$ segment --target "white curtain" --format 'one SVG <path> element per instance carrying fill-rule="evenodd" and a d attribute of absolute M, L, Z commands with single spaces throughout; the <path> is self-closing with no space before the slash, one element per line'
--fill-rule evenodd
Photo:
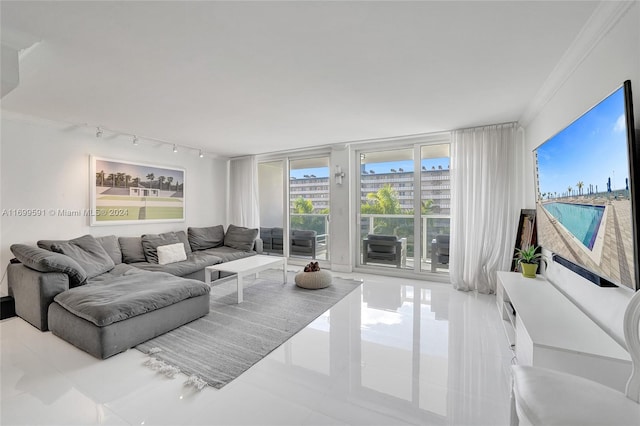
<path fill-rule="evenodd" d="M 495 293 L 498 270 L 509 270 L 513 253 L 520 210 L 525 202 L 522 192 L 523 140 L 517 140 L 516 123 L 454 131 L 451 149 L 451 212 L 450 277 L 454 288 L 464 291 L 476 290 L 481 293 Z"/>
<path fill-rule="evenodd" d="M 258 228 L 260 224 L 258 189 L 258 177 L 257 162 L 255 156 L 230 159 L 229 166 L 228 205 L 227 217 L 229 224 L 254 228 Z"/>

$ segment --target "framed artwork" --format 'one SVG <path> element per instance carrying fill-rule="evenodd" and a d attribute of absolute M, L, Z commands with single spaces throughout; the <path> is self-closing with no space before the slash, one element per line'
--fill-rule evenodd
<path fill-rule="evenodd" d="M 521 211 L 515 245 L 514 252 L 514 259 L 516 255 L 516 249 L 521 249 L 533 245 L 533 246 L 537 245 L 536 209 L 521 209 Z M 512 264 L 511 271 L 518 271 L 517 265 L 515 260 L 512 260 Z"/>
<path fill-rule="evenodd" d="M 184 169 L 96 157 L 91 155 L 90 160 L 90 219 L 90 226 L 134 224 L 157 222 L 180 222 L 185 221 L 185 180 L 186 174 Z"/>

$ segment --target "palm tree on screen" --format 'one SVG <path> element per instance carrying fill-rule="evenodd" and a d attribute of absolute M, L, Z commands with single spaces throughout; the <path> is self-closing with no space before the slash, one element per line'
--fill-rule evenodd
<path fill-rule="evenodd" d="M 146 175 L 147 180 L 149 180 L 149 188 L 153 187 L 152 186 L 152 183 L 155 177 L 156 176 L 152 173 L 150 173 Z"/>

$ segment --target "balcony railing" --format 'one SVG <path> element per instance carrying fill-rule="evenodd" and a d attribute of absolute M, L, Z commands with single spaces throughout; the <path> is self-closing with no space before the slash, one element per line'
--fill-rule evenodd
<path fill-rule="evenodd" d="M 409 214 L 388 215 L 380 214 L 361 214 L 361 239 L 365 238 L 370 234 L 380 234 L 395 235 L 401 238 L 407 238 L 407 267 L 412 269 L 415 262 L 414 216 Z M 422 270 L 427 270 L 431 262 L 431 241 L 439 234 L 450 234 L 450 214 L 428 214 L 420 216 L 421 231 L 420 236 Z M 329 240 L 329 214 L 307 214 L 291 213 L 291 230 L 313 230 L 317 232 L 318 243 L 326 247 L 326 259 L 328 259 L 330 251 Z"/>
<path fill-rule="evenodd" d="M 415 250 L 414 225 L 414 216 L 401 214 L 395 215 L 371 214 L 361 214 L 361 237 L 365 238 L 370 234 L 379 234 L 394 235 L 400 238 L 407 238 L 407 255 L 408 259 L 413 259 Z M 431 241 L 439 234 L 450 234 L 450 215 L 446 214 L 428 214 L 420 216 L 421 235 L 421 250 L 423 263 L 430 263 L 431 255 Z"/>

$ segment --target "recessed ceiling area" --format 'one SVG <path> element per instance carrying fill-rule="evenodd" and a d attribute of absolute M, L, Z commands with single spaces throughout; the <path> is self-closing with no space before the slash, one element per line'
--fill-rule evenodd
<path fill-rule="evenodd" d="M 598 2 L 576 1 L 541 2 L 537 1 L 491 2 L 480 1 L 370 2 L 163 2 L 103 2 L 97 1 L 69 2 L 1 1 L 2 43 L 21 37 L 40 42 L 20 59 L 20 85 L 2 99 L 2 110 L 75 124 L 97 125 L 142 137 L 155 138 L 226 156 L 256 154 L 328 144 L 426 133 L 518 120 L 596 8 Z"/>

